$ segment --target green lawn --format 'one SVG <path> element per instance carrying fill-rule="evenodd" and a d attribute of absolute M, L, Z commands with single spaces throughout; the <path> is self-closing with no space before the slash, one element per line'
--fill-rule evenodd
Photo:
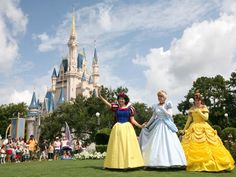
<path fill-rule="evenodd" d="M 229 172 L 214 173 L 200 172 L 187 172 L 184 170 L 146 170 L 140 169 L 124 171 L 112 171 L 103 169 L 103 160 L 67 160 L 69 161 L 63 160 L 57 161 L 49 161 L 37 162 L 39 161 L 31 162 L 20 163 L 14 164 L 16 163 L 0 165 L 0 177 L 106 177 L 110 176 L 115 177 L 211 177 L 231 177 L 236 176 L 236 170 Z"/>

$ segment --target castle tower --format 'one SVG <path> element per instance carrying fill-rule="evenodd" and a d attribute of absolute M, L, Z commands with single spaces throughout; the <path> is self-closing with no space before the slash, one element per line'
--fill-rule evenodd
<path fill-rule="evenodd" d="M 52 91 L 55 92 L 56 91 L 56 87 L 57 75 L 55 67 L 54 69 L 51 77 L 52 87 Z"/>
<path fill-rule="evenodd" d="M 81 87 L 82 91 L 85 90 L 86 86 L 86 78 L 85 73 L 84 71 L 82 76 L 81 83 Z"/>
<path fill-rule="evenodd" d="M 99 76 L 100 78 L 99 71 L 98 60 L 96 48 L 95 47 L 94 54 L 92 65 L 92 75 L 93 85 L 95 90 L 98 91 L 99 85 Z"/>
<path fill-rule="evenodd" d="M 72 20 L 72 24 L 70 37 L 68 43 L 69 52 L 68 59 L 68 70 L 66 74 L 67 80 L 67 101 L 69 101 L 76 98 L 76 94 L 77 76 L 77 46 L 77 36 L 75 26 L 75 16 L 73 16 Z"/>
<path fill-rule="evenodd" d="M 27 126 L 27 131 L 26 129 L 27 135 L 26 133 L 26 138 L 29 139 L 30 135 L 34 135 L 37 139 L 38 135 L 37 137 L 36 123 L 38 119 L 39 121 L 39 107 L 38 103 L 36 99 L 36 95 L 34 91 L 33 93 L 30 105 L 29 107 L 28 116 L 26 120 Z"/>

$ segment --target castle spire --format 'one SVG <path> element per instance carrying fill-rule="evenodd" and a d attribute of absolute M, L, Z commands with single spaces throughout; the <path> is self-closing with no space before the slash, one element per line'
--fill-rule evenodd
<path fill-rule="evenodd" d="M 72 19 L 71 32 L 71 36 L 76 36 L 76 32 L 75 21 L 75 14 L 73 14 Z"/>
<path fill-rule="evenodd" d="M 38 107 L 37 100 L 36 99 L 36 95 L 34 91 L 32 97 L 31 102 L 29 108 L 30 109 L 37 109 Z"/>
<path fill-rule="evenodd" d="M 95 64 L 98 64 L 98 60 L 96 48 L 94 50 L 93 65 Z"/>

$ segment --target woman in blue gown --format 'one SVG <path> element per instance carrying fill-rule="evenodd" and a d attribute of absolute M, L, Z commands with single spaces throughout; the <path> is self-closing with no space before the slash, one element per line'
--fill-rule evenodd
<path fill-rule="evenodd" d="M 146 125 L 142 130 L 140 134 L 139 141 L 144 161 L 145 167 L 159 168 L 178 167 L 182 167 L 186 166 L 186 160 L 182 146 L 180 142 L 176 133 L 178 130 L 176 126 L 173 121 L 172 114 L 172 103 L 165 103 L 167 95 L 165 91 L 162 90 L 157 93 L 159 103 L 152 106 L 153 114 L 151 118 Z"/>

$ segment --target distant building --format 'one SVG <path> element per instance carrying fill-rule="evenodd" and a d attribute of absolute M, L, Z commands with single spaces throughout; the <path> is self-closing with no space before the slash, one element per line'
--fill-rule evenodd
<path fill-rule="evenodd" d="M 40 115 L 49 113 L 53 112 L 58 105 L 66 101 L 70 101 L 75 99 L 77 95 L 81 95 L 87 97 L 95 95 L 96 97 L 99 86 L 99 70 L 97 52 L 95 47 L 92 62 L 92 67 L 90 72 L 87 67 L 87 60 L 85 50 L 78 52 L 78 46 L 76 30 L 75 25 L 75 16 L 73 16 L 72 21 L 71 32 L 69 37 L 68 46 L 69 50 L 68 57 L 62 59 L 58 73 L 54 67 L 51 78 L 51 88 L 48 90 L 42 103 L 39 102 L 36 98 L 35 92 L 33 92 L 31 102 L 29 107 L 28 116 L 26 120 L 27 124 L 27 139 L 32 133 L 37 138 L 39 138 L 40 132 L 39 128 L 40 122 Z"/>

